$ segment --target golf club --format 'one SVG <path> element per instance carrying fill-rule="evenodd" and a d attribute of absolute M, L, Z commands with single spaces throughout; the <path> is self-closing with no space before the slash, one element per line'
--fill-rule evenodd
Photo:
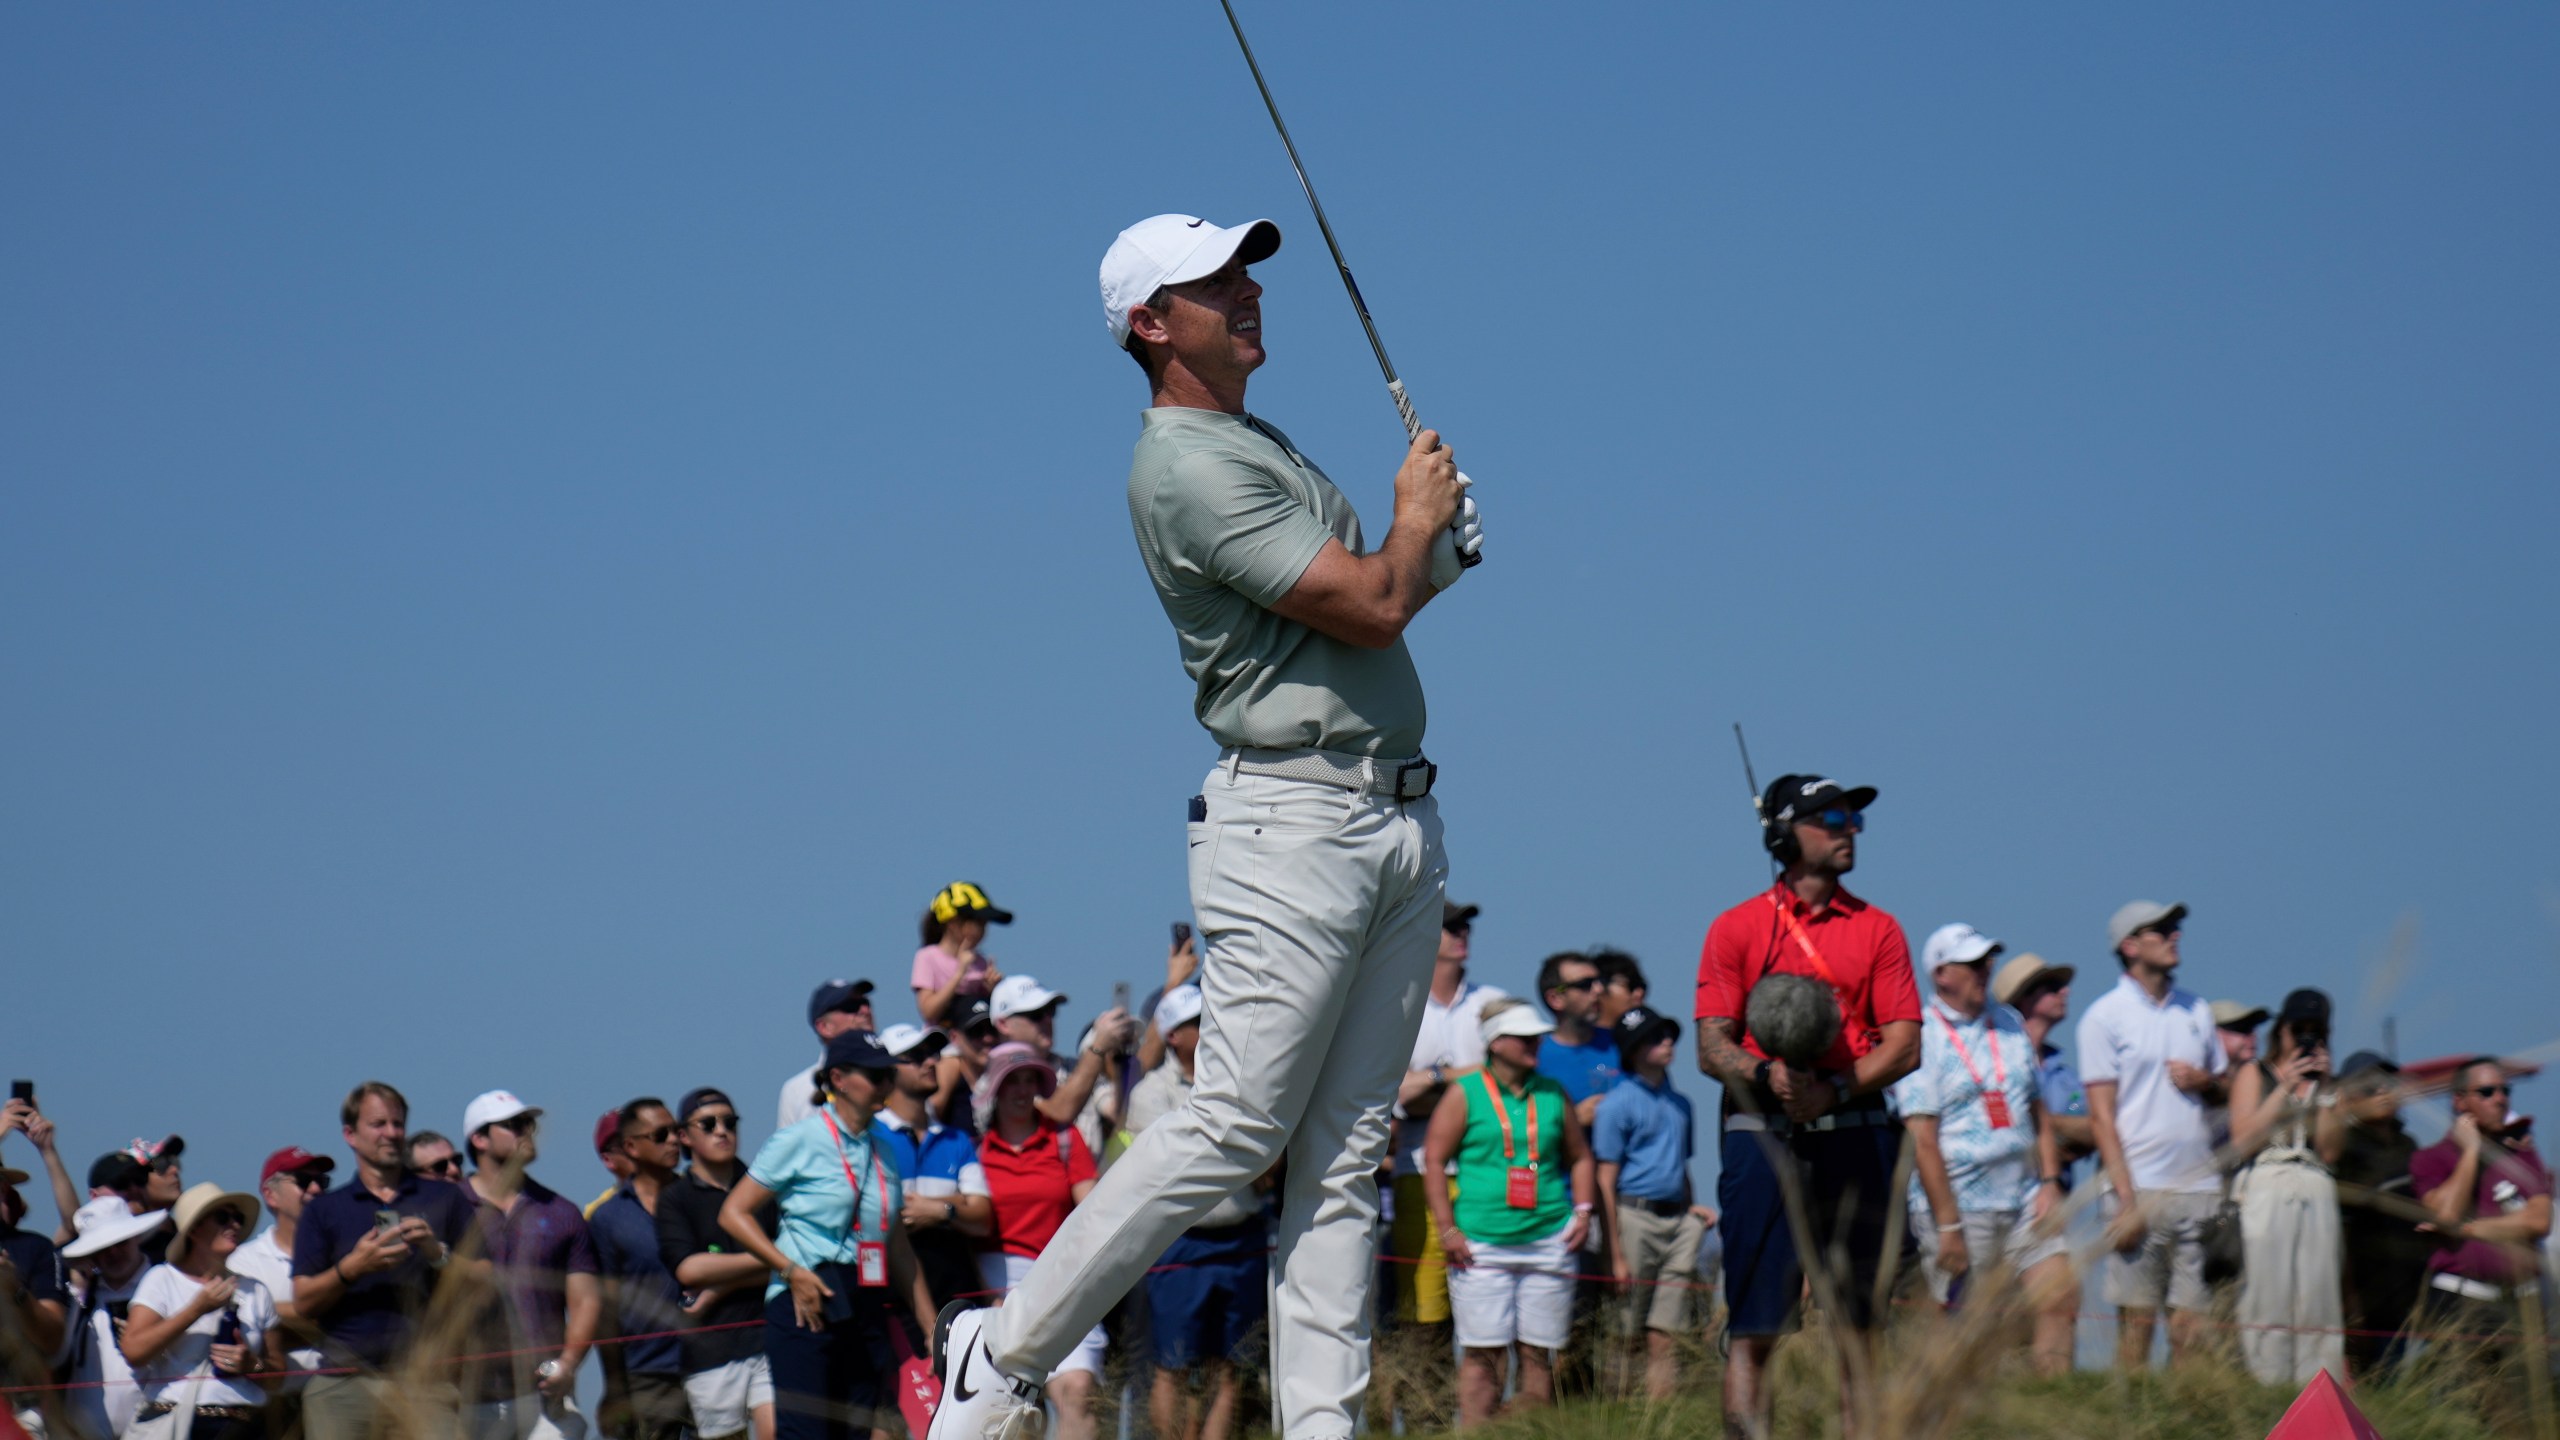
<path fill-rule="evenodd" d="M 1375 356 L 1409 439 L 1417 438 L 1421 427 L 1410 398 L 1386 351 L 1353 274 L 1343 254 L 1241 25 L 1230 0 L 1219 1 L 1290 159 L 1293 168 Z M 1459 552 L 1461 567 L 1471 567 L 1481 562 L 1482 552 Z"/>

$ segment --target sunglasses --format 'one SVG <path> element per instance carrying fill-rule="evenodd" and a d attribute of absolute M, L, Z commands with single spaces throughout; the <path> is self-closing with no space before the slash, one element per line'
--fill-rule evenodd
<path fill-rule="evenodd" d="M 1567 991 L 1586 991 L 1598 989 L 1603 983 L 1597 976 L 1573 980 L 1561 980 L 1552 988 Z"/>
<path fill-rule="evenodd" d="M 2471 1087 L 2467 1093 L 2480 1098 L 2497 1098 L 2510 1096 L 2512 1092 L 2512 1085 L 2501 1084 Z"/>
<path fill-rule="evenodd" d="M 676 1126 L 663 1126 L 647 1131 L 635 1132 L 624 1137 L 627 1144 L 630 1140 L 641 1140 L 653 1145 L 664 1145 L 676 1132 Z"/>
<path fill-rule="evenodd" d="M 430 1162 L 418 1167 L 421 1172 L 430 1175 L 442 1175 L 459 1176 L 463 1170 L 460 1158 L 455 1155 L 448 1155 L 440 1159 Z M 310 1184 L 320 1183 L 316 1178 Z"/>
<path fill-rule="evenodd" d="M 325 1172 L 291 1172 L 286 1177 L 296 1189 L 307 1191 L 315 1189 L 325 1189 L 329 1178 Z"/>
<path fill-rule="evenodd" d="M 245 1228 L 247 1224 L 247 1218 L 242 1212 L 234 1208 L 225 1207 L 212 1211 L 205 1217 L 207 1221 L 218 1226 L 227 1226 Z"/>
<path fill-rule="evenodd" d="M 520 1136 L 533 1133 L 537 1129 L 538 1117 L 529 1113 L 494 1122 L 497 1126 L 505 1128 Z"/>
<path fill-rule="evenodd" d="M 1805 823 L 1813 824 L 1834 833 L 1860 833 L 1864 827 L 1863 810 L 1850 810 L 1836 807 L 1817 812 L 1805 818 Z"/>
<path fill-rule="evenodd" d="M 708 1134 L 724 1131 L 733 1134 L 739 1133 L 739 1118 L 733 1114 L 723 1115 L 704 1115 L 695 1117 L 690 1123 L 695 1130 L 701 1133 Z"/>

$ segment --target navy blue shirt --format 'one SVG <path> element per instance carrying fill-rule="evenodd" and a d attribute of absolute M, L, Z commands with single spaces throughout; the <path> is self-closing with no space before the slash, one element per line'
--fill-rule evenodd
<path fill-rule="evenodd" d="M 620 1335 L 653 1335 L 661 1338 L 625 1342 L 620 1348 L 626 1368 L 631 1373 L 677 1375 L 684 1373 L 681 1337 L 673 1332 L 684 1329 L 679 1286 L 661 1258 L 657 1220 L 625 1183 L 587 1218 L 602 1277 L 615 1286 L 618 1300 L 614 1318 Z"/>
<path fill-rule="evenodd" d="M 424 1219 L 449 1252 L 457 1252 L 472 1229 L 477 1203 L 461 1187 L 404 1173 L 393 1198 L 385 1202 L 364 1186 L 360 1174 L 345 1185 L 310 1199 L 303 1212 L 294 1247 L 292 1274 L 297 1277 L 328 1273 L 375 1227 L 377 1210 L 387 1209 Z M 329 1309 L 313 1318 L 324 1337 L 324 1351 L 336 1361 L 352 1360 L 378 1367 L 393 1361 L 406 1347 L 442 1274 L 415 1251 L 395 1266 L 356 1278 Z"/>
<path fill-rule="evenodd" d="M 31 1301 L 49 1301 L 69 1307 L 69 1293 L 58 1251 L 49 1237 L 12 1226 L 0 1231 L 0 1253 L 5 1253 L 17 1272 L 18 1281 Z"/>

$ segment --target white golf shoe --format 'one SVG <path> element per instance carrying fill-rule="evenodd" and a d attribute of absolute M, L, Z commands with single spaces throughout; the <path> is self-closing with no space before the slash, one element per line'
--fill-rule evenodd
<path fill-rule="evenodd" d="M 944 1387 L 942 1399 L 932 1417 L 925 1440 L 1041 1440 L 1046 1427 L 1042 1385 L 1001 1372 L 982 1335 L 989 1310 L 955 1300 L 938 1316 L 934 1368 Z"/>

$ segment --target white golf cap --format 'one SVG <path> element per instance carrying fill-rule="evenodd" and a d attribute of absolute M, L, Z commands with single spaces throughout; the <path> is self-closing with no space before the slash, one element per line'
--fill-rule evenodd
<path fill-rule="evenodd" d="M 2112 916 L 2109 925 L 2110 949 L 2114 949 L 2140 930 L 2181 922 L 2189 910 L 2184 903 L 2165 904 L 2149 900 L 2136 900 L 2121 906 Z"/>
<path fill-rule="evenodd" d="M 1926 970 L 1933 972 L 1950 963 L 1969 963 L 1988 959 L 2003 948 L 2001 942 L 1982 934 L 1969 925 L 1958 922 L 1941 926 L 1929 936 L 1924 945 L 1923 957 Z"/>
<path fill-rule="evenodd" d="M 999 1021 L 1017 1016 L 1032 1014 L 1050 1005 L 1064 1002 L 1068 998 L 1063 994 L 1049 990 L 1032 977 L 1025 975 L 1010 975 L 998 983 L 990 999 L 990 1018 Z"/>
<path fill-rule="evenodd" d="M 1222 228 L 1195 216 L 1165 213 L 1144 220 L 1119 233 L 1100 266 L 1100 284 L 1107 328 L 1115 345 L 1125 347 L 1130 333 L 1129 309 L 1147 302 L 1159 287 L 1209 277 L 1237 257 L 1250 266 L 1277 251 L 1282 234 L 1269 219 L 1257 219 L 1239 227 Z"/>
<path fill-rule="evenodd" d="M 948 1036 L 938 1030 L 930 1030 L 917 1024 L 901 1022 L 879 1032 L 876 1038 L 879 1047 L 901 1061 L 922 1059 L 938 1053 L 948 1042 Z"/>
<path fill-rule="evenodd" d="M 1204 1008 L 1204 996 L 1196 985 L 1184 984 L 1166 991 L 1158 1000 L 1153 1016 L 1160 1034 L 1167 1034 L 1182 1025 L 1198 1021 Z"/>
<path fill-rule="evenodd" d="M 123 1241 L 150 1235 L 169 1220 L 168 1210 L 156 1210 L 135 1214 L 121 1197 L 113 1195 L 94 1197 L 80 1206 L 73 1216 L 75 1238 L 63 1245 L 60 1253 L 66 1258 L 81 1258 L 105 1250 Z"/>
<path fill-rule="evenodd" d="M 488 1126 L 529 1114 L 539 1116 L 542 1111 L 525 1103 L 510 1091 L 494 1090 L 476 1097 L 466 1107 L 463 1124 L 465 1135 L 475 1134 Z"/>
<path fill-rule="evenodd" d="M 1508 999 L 1488 1008 L 1481 1018 L 1479 1027 L 1481 1040 L 1488 1044 L 1494 1039 L 1505 1036 L 1536 1038 L 1553 1033 L 1554 1025 L 1526 1002 L 1518 999 Z"/>

